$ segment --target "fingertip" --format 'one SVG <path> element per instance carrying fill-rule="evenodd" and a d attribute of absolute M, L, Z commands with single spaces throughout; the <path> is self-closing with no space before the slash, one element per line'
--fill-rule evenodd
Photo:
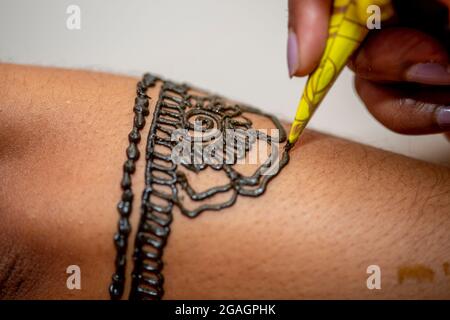
<path fill-rule="evenodd" d="M 444 133 L 444 135 L 447 139 L 450 144 L 450 131 L 448 132 Z"/>
<path fill-rule="evenodd" d="M 320 1 L 314 0 L 289 0 L 289 25 L 288 48 L 288 65 L 290 76 L 304 76 L 309 74 L 316 68 L 319 63 L 325 47 L 328 34 L 328 24 L 331 7 L 331 0 L 324 0 Z"/>
<path fill-rule="evenodd" d="M 382 82 L 411 82 L 427 84 L 440 84 L 447 85 L 450 78 L 450 74 L 447 68 L 448 62 L 448 53 L 441 43 L 429 35 L 417 30 L 399 27 L 392 27 L 380 31 L 372 32 L 368 37 L 362 46 L 353 57 L 349 65 L 352 70 L 360 77 L 368 80 Z"/>
<path fill-rule="evenodd" d="M 448 100 L 449 96 L 445 89 L 438 91 L 427 88 L 400 88 L 374 82 L 360 77 L 356 77 L 355 82 L 355 88 L 368 110 L 379 122 L 392 131 L 403 134 L 431 134 L 435 133 L 446 132 L 450 130 L 450 106 L 444 102 Z"/>

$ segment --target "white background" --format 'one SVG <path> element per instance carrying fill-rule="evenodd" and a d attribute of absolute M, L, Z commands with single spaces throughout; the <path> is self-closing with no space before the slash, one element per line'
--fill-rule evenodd
<path fill-rule="evenodd" d="M 221 94 L 265 109 L 287 120 L 292 120 L 305 79 L 288 79 L 285 54 L 287 33 L 287 1 L 277 0 L 145 0 L 123 1 L 99 0 L 42 0 L 38 1 L 0 0 L 0 61 L 91 69 L 136 75 L 149 71 L 163 75 L 174 80 L 185 81 Z M 354 92 L 351 73 L 345 70 L 310 124 L 312 128 L 338 136 L 426 160 L 450 165 L 450 145 L 442 135 L 407 137 L 390 132 L 379 124 L 368 113 Z M 70 30 L 66 28 L 67 8 L 72 3 L 81 8 L 81 30 Z"/>

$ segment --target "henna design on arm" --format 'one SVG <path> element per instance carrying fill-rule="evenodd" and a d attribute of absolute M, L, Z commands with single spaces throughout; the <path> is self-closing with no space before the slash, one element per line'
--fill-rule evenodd
<path fill-rule="evenodd" d="M 243 159 L 259 139 L 270 145 L 274 144 L 274 137 L 252 128 L 252 122 L 244 113 L 256 114 L 270 119 L 279 133 L 278 142 L 286 142 L 286 131 L 275 117 L 248 106 L 229 103 L 217 95 L 198 94 L 186 84 L 178 84 L 145 74 L 141 83 L 148 87 L 158 81 L 162 81 L 162 86 L 154 112 L 146 147 L 145 188 L 142 194 L 140 220 L 134 243 L 132 282 L 129 298 L 134 300 L 147 299 L 161 299 L 164 293 L 163 286 L 164 279 L 162 274 L 163 264 L 162 258 L 165 245 L 168 239 L 174 206 L 178 207 L 184 215 L 194 218 L 204 211 L 217 211 L 231 206 L 236 202 L 239 195 L 253 197 L 263 194 L 270 180 L 279 173 L 288 162 L 290 145 L 286 143 L 281 158 L 277 148 L 272 147 L 272 151 L 266 160 L 249 176 L 240 173 L 235 167 L 238 160 Z M 229 128 L 238 134 L 232 138 L 244 142 L 224 146 L 221 163 L 212 163 L 194 148 L 190 155 L 192 161 L 176 163 L 171 155 L 178 141 L 172 140 L 175 130 L 183 129 L 192 132 L 195 128 L 195 122 L 201 124 L 201 131 L 205 133 L 214 129 L 224 135 Z M 128 219 L 131 208 L 130 196 L 119 203 L 120 220 L 118 232 L 115 237 L 117 250 L 116 269 L 110 291 L 111 299 L 118 299 L 123 295 L 125 265 L 126 239 L 130 230 Z M 184 170 L 200 175 L 207 168 L 224 172 L 229 182 L 198 192 L 194 189 Z M 218 137 L 206 134 L 198 139 L 189 135 L 184 137 L 190 143 L 199 142 L 206 147 Z M 232 193 L 227 200 L 216 203 L 207 203 L 214 195 Z M 180 196 L 181 191 L 185 193 L 191 202 L 195 203 L 194 208 L 187 208 L 184 198 Z M 278 171 L 267 175 L 270 165 L 278 161 Z M 131 183 L 125 185 L 124 193 L 131 193 Z M 124 167 L 124 176 L 133 173 Z M 126 164 L 137 159 L 128 157 Z M 138 141 L 129 141 L 135 148 Z M 130 208 L 123 214 L 123 206 Z M 138 97 L 142 98 L 142 92 L 138 90 Z M 200 157 L 202 161 L 196 162 L 195 157 Z"/>

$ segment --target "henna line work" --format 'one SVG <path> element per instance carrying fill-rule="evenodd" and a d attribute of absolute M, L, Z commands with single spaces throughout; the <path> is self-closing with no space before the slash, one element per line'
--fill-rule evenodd
<path fill-rule="evenodd" d="M 242 114 L 251 113 L 266 117 L 272 121 L 279 133 L 279 142 L 286 142 L 286 133 L 280 122 L 274 117 L 251 107 L 228 103 L 217 95 L 202 96 L 193 94 L 191 88 L 185 84 L 177 84 L 146 74 L 138 85 L 133 134 L 142 129 L 148 110 L 140 106 L 148 107 L 148 99 L 144 92 L 157 81 L 161 81 L 162 85 L 154 112 L 146 147 L 145 186 L 141 200 L 140 219 L 134 243 L 132 280 L 129 298 L 133 300 L 148 299 L 161 299 L 164 293 L 163 287 L 164 279 L 162 274 L 163 264 L 162 258 L 164 248 L 170 233 L 170 225 L 173 219 L 172 210 L 175 204 L 185 216 L 192 218 L 207 210 L 216 211 L 232 206 L 236 202 L 238 195 L 256 197 L 264 193 L 269 182 L 289 162 L 289 151 L 292 146 L 287 142 L 280 160 L 277 149 L 272 148 L 272 152 L 267 160 L 250 176 L 244 176 L 234 169 L 233 164 L 175 164 L 170 153 L 159 150 L 158 146 L 171 152 L 177 141 L 170 140 L 174 129 L 194 130 L 194 126 L 190 119 L 195 118 L 201 122 L 205 130 L 215 127 L 222 132 L 227 129 L 232 129 L 245 131 L 251 129 L 252 121 Z M 130 230 L 128 218 L 131 211 L 131 175 L 134 171 L 134 165 L 139 155 L 137 148 L 138 139 L 131 139 L 127 154 L 127 161 L 124 167 L 124 178 L 127 182 L 122 184 L 123 192 L 127 195 L 119 204 L 120 219 L 118 232 L 115 237 L 117 253 L 116 262 L 116 269 L 110 289 L 111 299 L 118 299 L 122 296 L 125 280 L 125 259 L 127 240 Z M 197 174 L 208 167 L 224 171 L 230 183 L 210 188 L 201 192 L 196 192 L 180 166 Z M 191 201 L 198 203 L 217 194 L 233 191 L 231 197 L 224 202 L 212 204 L 199 204 L 193 209 L 186 209 L 179 194 L 181 190 L 185 191 Z M 272 145 L 272 136 L 257 131 L 254 137 Z M 279 164 L 278 171 L 270 175 L 265 175 L 268 165 L 277 160 Z M 253 144 L 245 140 L 244 154 L 250 150 Z M 170 189 L 170 193 L 161 191 L 161 187 Z M 166 137 L 157 135 L 162 132 Z M 144 97 L 147 103 L 142 103 Z M 196 156 L 194 151 L 191 156 Z"/>

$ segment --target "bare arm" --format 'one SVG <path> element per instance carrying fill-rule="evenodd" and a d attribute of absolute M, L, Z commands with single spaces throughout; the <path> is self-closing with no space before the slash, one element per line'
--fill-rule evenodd
<path fill-rule="evenodd" d="M 164 254 L 165 298 L 294 298 L 450 298 L 450 210 L 450 173 L 448 169 L 310 131 L 301 145 L 292 150 L 290 163 L 269 186 L 267 192 L 259 198 L 240 197 L 233 207 L 217 212 L 206 212 L 190 220 L 176 212 L 169 241 Z M 131 121 L 136 79 L 97 73 L 7 65 L 0 65 L 0 169 L 2 173 L 0 192 L 1 233 L 0 294 L 5 298 L 108 298 L 108 286 L 113 269 L 114 250 L 112 238 L 117 222 L 116 203 L 120 196 L 119 180 Z M 82 290 L 67 290 L 66 267 L 75 264 L 82 269 Z M 379 265 L 382 272 L 382 290 L 368 290 L 366 285 L 368 265 Z M 143 186 L 143 161 L 139 161 L 134 181 L 137 202 Z M 135 227 L 138 214 L 135 210 L 132 223 Z M 270 124 L 259 122 L 262 128 Z M 156 97 L 156 91 L 149 94 Z"/>

